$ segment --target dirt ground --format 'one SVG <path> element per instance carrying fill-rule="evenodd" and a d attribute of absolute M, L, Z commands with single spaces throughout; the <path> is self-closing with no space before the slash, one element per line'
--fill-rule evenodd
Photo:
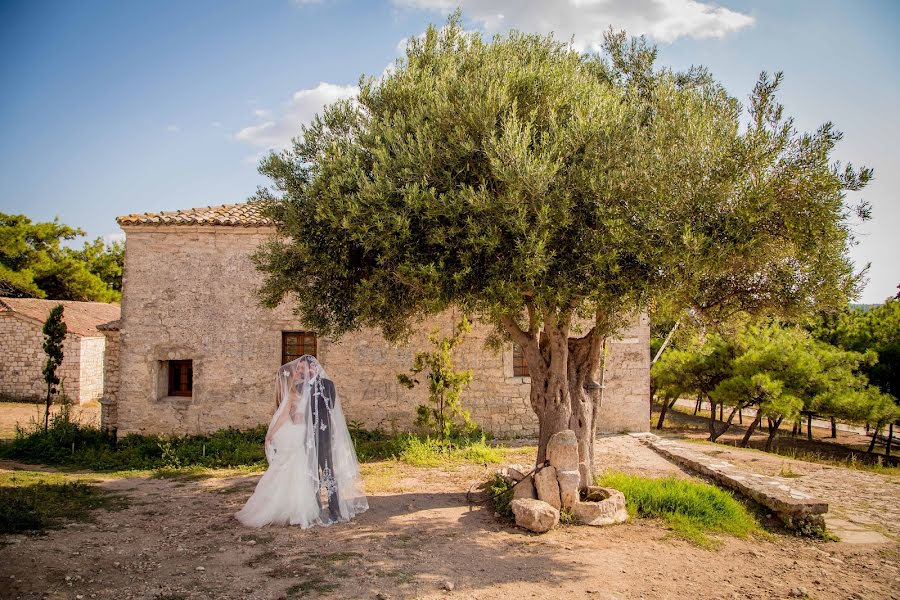
<path fill-rule="evenodd" d="M 25 429 L 35 422 L 42 424 L 44 415 L 44 404 L 0 402 L 0 440 L 14 438 L 17 424 Z M 99 402 L 94 401 L 72 407 L 72 417 L 82 423 L 99 425 L 100 417 L 100 406 Z M 60 409 L 59 405 L 51 405 L 51 415 L 57 413 Z"/>
<path fill-rule="evenodd" d="M 542 598 L 784 598 L 799 587 L 811 598 L 900 599 L 900 548 L 895 539 L 882 545 L 821 542 L 775 533 L 764 539 L 725 538 L 720 548 L 708 551 L 673 538 L 660 522 L 639 519 L 608 528 L 562 526 L 540 537 L 499 522 L 487 507 L 467 503 L 466 490 L 487 477 L 495 468 L 470 465 L 441 469 L 416 468 L 392 461 L 363 464 L 370 509 L 350 523 L 310 530 L 289 527 L 245 528 L 231 517 L 249 497 L 259 475 L 186 480 L 136 478 L 106 479 L 101 486 L 130 498 L 127 510 L 99 513 L 95 523 L 77 523 L 41 536 L 6 535 L 0 548 L 0 596 L 14 598 L 373 598 L 470 598 L 477 599 Z M 598 439 L 598 466 L 651 476 L 689 476 L 628 435 Z M 882 478 L 884 497 L 900 505 L 897 477 L 874 475 Z M 509 461 L 527 463 L 533 459 L 533 447 L 517 450 Z M 840 467 L 834 482 L 850 472 Z M 856 480 L 844 491 L 851 495 Z"/>

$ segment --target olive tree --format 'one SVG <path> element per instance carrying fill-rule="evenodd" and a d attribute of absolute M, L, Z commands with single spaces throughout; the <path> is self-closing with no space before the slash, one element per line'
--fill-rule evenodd
<path fill-rule="evenodd" d="M 871 173 L 833 165 L 829 154 L 840 135 L 828 123 L 814 133 L 797 133 L 774 98 L 781 78 L 762 75 L 750 98 L 749 113 L 703 67 L 680 72 L 656 66 L 656 50 L 644 41 L 609 32 L 602 53 L 581 53 L 552 37 L 513 32 L 489 40 L 462 30 L 458 13 L 440 30 L 432 26 L 409 43 L 404 56 L 382 78 L 361 77 L 358 97 L 328 105 L 282 153 L 271 153 L 259 167 L 272 183 L 254 196 L 277 226 L 277 235 L 254 255 L 264 278 L 260 299 L 270 308 L 289 298 L 303 323 L 335 338 L 364 326 L 378 327 L 388 340 L 404 340 L 422 319 L 454 306 L 493 328 L 488 344 L 495 349 L 511 341 L 522 347 L 531 378 L 530 403 L 539 420 L 538 461 L 543 461 L 549 436 L 563 429 L 574 429 L 583 461 L 592 466 L 605 344 L 637 312 L 662 299 L 712 316 L 741 311 L 787 314 L 845 301 L 859 283 L 847 255 L 850 211 L 844 201 L 844 190 L 863 187 Z"/>

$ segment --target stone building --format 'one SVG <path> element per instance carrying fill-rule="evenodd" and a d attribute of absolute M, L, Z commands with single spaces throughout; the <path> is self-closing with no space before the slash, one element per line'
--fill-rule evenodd
<path fill-rule="evenodd" d="M 449 333 L 458 315 L 450 311 L 422 324 L 408 346 L 391 346 L 373 329 L 348 334 L 336 342 L 304 330 L 286 303 L 273 310 L 260 307 L 254 294 L 262 279 L 248 255 L 276 230 L 251 204 L 235 204 L 168 212 L 125 215 L 116 219 L 126 236 L 121 320 L 104 326 L 109 344 L 103 424 L 124 433 L 185 433 L 206 432 L 227 426 L 246 427 L 268 422 L 275 407 L 274 378 L 278 366 L 304 353 L 316 354 L 336 382 L 349 421 L 390 431 L 412 428 L 416 406 L 426 399 L 424 385 L 410 391 L 397 383 L 396 374 L 408 371 L 415 351 L 427 347 L 426 335 L 436 326 Z M 474 382 L 464 392 L 463 401 L 478 424 L 498 436 L 532 435 L 537 431 L 537 419 L 529 405 L 529 381 L 521 355 L 512 347 L 497 355 L 482 348 L 487 327 L 476 323 L 458 353 L 457 366 L 474 369 Z M 644 314 L 618 339 L 611 342 L 599 425 L 603 431 L 643 431 L 649 427 L 649 321 Z"/>
<path fill-rule="evenodd" d="M 63 390 L 72 402 L 82 403 L 99 399 L 103 396 L 105 337 L 96 327 L 120 316 L 119 305 L 102 303 L 2 297 L 0 301 L 0 397 L 9 400 L 31 401 L 42 400 L 47 392 L 42 373 L 46 358 L 43 348 L 43 326 L 52 308 L 58 304 L 64 305 L 63 318 L 68 331 L 63 343 L 63 361 L 57 371 Z"/>

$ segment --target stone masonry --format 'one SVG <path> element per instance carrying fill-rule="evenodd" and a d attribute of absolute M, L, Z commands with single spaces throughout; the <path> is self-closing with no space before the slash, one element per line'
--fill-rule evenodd
<path fill-rule="evenodd" d="M 121 321 L 117 332 L 106 330 L 108 343 L 104 415 L 120 433 L 204 433 L 227 426 L 246 427 L 268 422 L 274 408 L 274 375 L 281 362 L 282 332 L 304 330 L 286 303 L 273 310 L 260 307 L 254 293 L 261 279 L 248 255 L 275 230 L 272 226 L 239 216 L 191 218 L 191 210 L 151 215 L 131 215 L 117 219 L 126 234 L 126 242 Z M 459 315 L 452 310 L 422 324 L 407 346 L 389 345 L 376 330 L 367 329 L 344 336 L 338 342 L 318 337 L 317 356 L 335 381 L 349 421 L 390 431 L 412 429 L 417 405 L 426 401 L 426 385 L 410 391 L 397 383 L 396 375 L 409 369 L 415 351 L 429 346 L 426 336 L 435 326 L 448 334 Z M 537 433 L 537 419 L 529 404 L 529 378 L 513 376 L 512 347 L 496 355 L 482 347 L 488 328 L 476 322 L 457 353 L 457 367 L 474 369 L 474 381 L 463 393 L 463 402 L 478 425 L 498 436 L 528 436 Z M 647 431 L 649 423 L 649 321 L 644 314 L 609 347 L 605 395 L 600 414 L 600 429 L 605 432 Z M 167 360 L 192 360 L 193 386 L 192 396 L 168 396 L 165 376 Z M 238 205 L 200 209 L 206 214 Z M 111 374 L 114 360 L 118 360 L 118 381 Z M 119 339 L 118 352 L 114 351 L 114 337 Z"/>
<path fill-rule="evenodd" d="M 46 394 L 46 385 L 43 380 L 42 369 L 47 358 L 43 350 L 43 321 L 34 315 L 40 316 L 41 310 L 33 310 L 28 315 L 18 311 L 19 304 L 27 303 L 32 310 L 35 304 L 42 307 L 56 304 L 52 301 L 28 299 L 2 298 L 0 302 L 6 308 L 0 312 L 0 397 L 10 400 L 28 401 L 42 401 Z M 61 380 L 61 388 L 72 402 L 81 403 L 99 399 L 103 396 L 104 381 L 103 372 L 105 340 L 93 323 L 86 323 L 85 312 L 96 314 L 95 321 L 103 321 L 110 314 L 118 314 L 118 307 L 107 305 L 98 311 L 95 303 L 80 303 L 65 301 L 64 318 L 69 325 L 70 318 L 66 311 L 73 312 L 72 318 L 73 324 L 63 343 L 64 359 L 57 372 Z M 74 315 L 75 308 L 82 309 L 82 314 Z"/>

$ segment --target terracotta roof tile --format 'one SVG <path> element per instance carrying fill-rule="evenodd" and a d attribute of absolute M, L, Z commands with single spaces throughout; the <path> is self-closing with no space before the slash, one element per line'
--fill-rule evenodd
<path fill-rule="evenodd" d="M 95 302 L 89 302 L 50 300 L 31 298 L 18 298 L 0 297 L 0 314 L 7 313 L 14 313 L 44 323 L 49 315 L 51 309 L 58 304 L 64 304 L 63 318 L 67 326 L 68 332 L 87 337 L 99 337 L 103 335 L 97 328 L 97 326 L 120 318 L 121 310 L 120 305 Z"/>
<path fill-rule="evenodd" d="M 257 201 L 238 204 L 228 204 L 154 213 L 132 214 L 117 217 L 116 222 L 120 225 L 132 226 L 137 225 L 155 226 L 166 225 L 207 225 L 245 227 L 253 227 L 274 225 L 272 220 L 262 215 L 260 205 Z"/>

